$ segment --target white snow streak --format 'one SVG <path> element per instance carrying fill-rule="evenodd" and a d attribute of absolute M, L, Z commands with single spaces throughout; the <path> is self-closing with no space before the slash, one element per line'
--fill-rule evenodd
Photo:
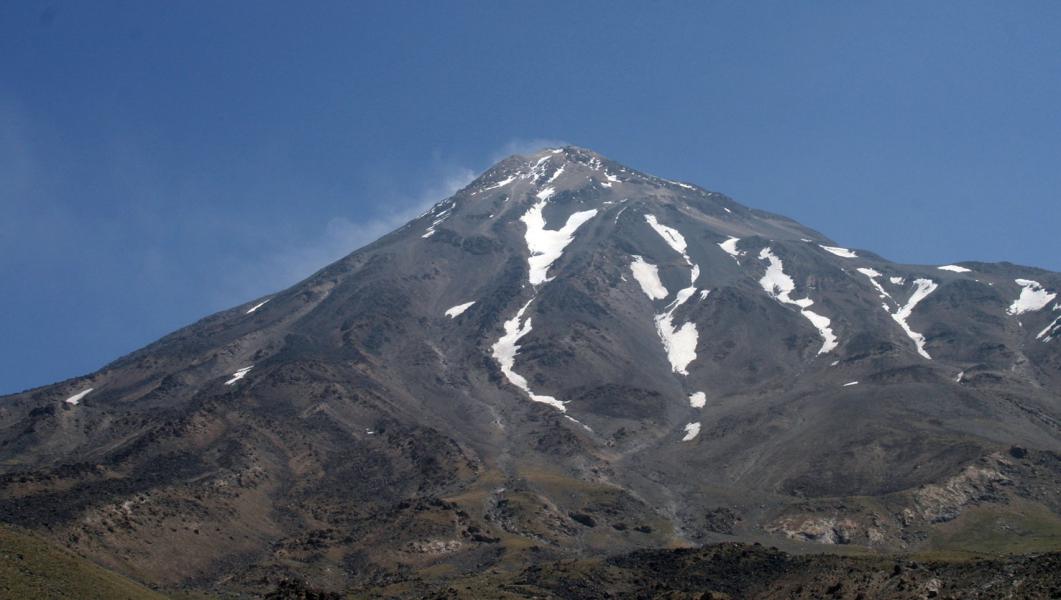
<path fill-rule="evenodd" d="M 645 219 L 649 224 L 664 240 L 669 246 L 688 260 L 686 253 L 687 244 L 685 238 L 677 230 L 661 224 L 657 221 L 656 217 L 652 215 L 645 215 Z"/>
<path fill-rule="evenodd" d="M 541 200 L 534 205 L 520 218 L 527 226 L 525 237 L 531 255 L 528 260 L 530 268 L 530 283 L 535 286 L 551 280 L 547 275 L 548 269 L 562 254 L 567 245 L 573 240 L 573 235 L 580 226 L 597 214 L 597 209 L 577 212 L 568 217 L 566 224 L 559 230 L 546 230 L 542 214 L 548 195 L 542 198 L 543 192 L 538 195 Z"/>
<path fill-rule="evenodd" d="M 764 275 L 759 282 L 762 288 L 770 295 L 782 303 L 798 306 L 801 310 L 801 314 L 811 322 L 818 330 L 823 340 L 823 346 L 819 349 L 818 354 L 830 352 L 837 347 L 838 343 L 837 339 L 830 327 L 831 319 L 808 310 L 809 306 L 813 305 L 814 301 L 808 298 L 794 300 L 790 295 L 795 289 L 794 281 L 783 271 L 783 262 L 767 247 L 762 250 L 759 256 L 760 260 L 767 260 L 769 264 Z"/>
<path fill-rule="evenodd" d="M 547 181 L 547 183 L 551 183 L 557 179 L 565 170 L 566 164 L 560 166 L 560 167 Z"/>
<path fill-rule="evenodd" d="M 845 248 L 828 246 L 819 244 L 820 248 L 832 254 L 845 258 L 857 258 L 857 254 L 850 250 Z"/>
<path fill-rule="evenodd" d="M 686 253 L 687 245 L 685 238 L 676 229 L 660 224 L 653 215 L 645 215 L 645 220 L 664 240 L 671 248 L 681 255 L 686 263 L 691 267 L 690 278 L 690 286 L 677 292 L 675 300 L 660 314 L 655 316 L 657 330 L 674 372 L 684 375 L 688 375 L 687 368 L 688 364 L 697 357 L 695 351 L 698 339 L 698 334 L 694 323 L 688 322 L 676 328 L 673 321 L 674 312 L 696 292 L 695 284 L 700 272 L 699 266 L 693 263 Z"/>
<path fill-rule="evenodd" d="M 1008 309 L 1007 313 L 1011 315 L 1018 315 L 1028 312 L 1041 310 L 1055 298 L 1057 294 L 1049 292 L 1042 288 L 1041 284 L 1036 281 L 1024 279 L 1016 279 L 1015 282 L 1023 288 L 1018 299 L 1016 299 Z"/>
<path fill-rule="evenodd" d="M 556 231 L 546 230 L 542 211 L 555 190 L 550 187 L 536 194 L 539 199 L 520 219 L 528 226 L 525 237 L 530 253 L 529 264 L 530 268 L 529 281 L 534 286 L 551 281 L 547 276 L 549 268 L 562 254 L 567 245 L 572 241 L 575 230 L 598 213 L 596 209 L 578 212 L 569 216 L 564 227 Z M 492 347 L 492 354 L 507 380 L 527 394 L 531 400 L 552 406 L 566 413 L 565 403 L 551 396 L 535 394 L 530 390 L 527 379 L 513 370 L 516 355 L 520 347 L 517 342 L 533 329 L 530 317 L 523 321 L 523 315 L 536 297 L 534 296 L 517 313 L 514 317 L 503 324 L 505 333 Z"/>
<path fill-rule="evenodd" d="M 89 388 L 67 398 L 64 402 L 71 405 L 78 405 L 81 400 L 88 394 L 94 390 L 94 388 Z"/>
<path fill-rule="evenodd" d="M 691 407 L 696 408 L 703 408 L 706 403 L 706 395 L 703 391 L 698 391 L 689 396 L 689 400 Z"/>
<path fill-rule="evenodd" d="M 659 279 L 658 270 L 658 266 L 645 262 L 641 256 L 635 255 L 630 267 L 633 275 L 643 291 L 650 299 L 659 300 L 666 298 L 669 294 L 669 292 Z"/>
<path fill-rule="evenodd" d="M 725 241 L 717 245 L 725 252 L 734 258 L 739 264 L 739 258 L 743 253 L 737 249 L 737 245 L 741 238 L 734 237 L 730 237 Z"/>
<path fill-rule="evenodd" d="M 690 267 L 690 286 L 677 292 L 675 299 L 662 312 L 654 317 L 657 330 L 673 372 L 683 375 L 688 375 L 687 367 L 696 357 L 698 333 L 694 322 L 687 322 L 676 328 L 674 322 L 674 312 L 697 292 L 696 283 L 700 273 L 699 265 L 693 263 L 686 252 L 687 246 L 685 238 L 676 229 L 660 224 L 654 215 L 645 215 L 646 222 L 654 229 L 673 250 L 679 254 Z M 658 269 L 654 266 L 644 262 L 640 256 L 635 256 L 631 268 L 643 291 L 652 299 L 664 299 L 669 293 L 658 279 Z M 689 441 L 697 437 L 701 427 L 701 423 L 687 423 L 682 441 Z M 703 408 L 706 402 L 706 393 L 697 391 L 689 396 L 690 407 Z M 706 298 L 709 290 L 701 290 L 700 295 L 701 300 Z"/>
<path fill-rule="evenodd" d="M 848 387 L 857 385 L 860 383 L 857 381 L 853 381 L 851 382 L 846 383 L 841 387 Z"/>
<path fill-rule="evenodd" d="M 931 357 L 924 348 L 925 339 L 922 334 L 912 330 L 907 321 L 917 304 L 938 288 L 937 284 L 929 279 L 918 278 L 913 282 L 916 287 L 914 292 L 908 300 L 906 304 L 895 313 L 890 315 L 898 323 L 907 335 L 915 343 L 918 353 L 926 359 L 931 359 Z"/>
<path fill-rule="evenodd" d="M 532 329 L 531 319 L 527 318 L 525 322 L 521 323 L 523 315 L 533 300 L 531 299 L 517 313 L 514 317 L 504 323 L 505 334 L 492 346 L 492 355 L 499 365 L 502 372 L 508 381 L 526 393 L 532 401 L 543 403 L 554 407 L 562 412 L 566 412 L 565 402 L 557 401 L 554 397 L 534 394 L 530 389 L 527 381 L 524 377 L 513 370 L 515 358 L 520 348 L 517 342 Z"/>
<path fill-rule="evenodd" d="M 971 270 L 967 268 L 956 265 L 944 265 L 937 267 L 939 270 L 948 271 L 959 273 L 964 273 L 971 272 Z"/>
<path fill-rule="evenodd" d="M 694 323 L 688 322 L 676 328 L 673 322 L 673 313 L 696 291 L 694 286 L 679 291 L 674 301 L 663 312 L 655 317 L 656 326 L 673 371 L 683 375 L 688 375 L 687 368 L 688 364 L 696 358 L 696 349 L 698 338 L 698 333 Z"/>
<path fill-rule="evenodd" d="M 250 314 L 256 311 L 272 299 L 268 298 L 266 299 L 247 310 L 245 314 Z"/>
<path fill-rule="evenodd" d="M 232 375 L 232 378 L 225 382 L 225 385 L 232 385 L 246 376 L 249 371 L 253 368 L 253 364 L 252 366 L 245 367 L 238 370 Z"/>
<path fill-rule="evenodd" d="M 856 270 L 866 276 L 877 290 L 881 299 L 892 299 L 891 295 L 876 281 L 876 278 L 881 276 L 881 273 L 871 268 L 857 268 Z M 884 305 L 886 311 L 888 310 L 887 305 Z"/>
<path fill-rule="evenodd" d="M 521 176 L 521 178 L 530 178 L 536 183 L 544 174 L 544 165 L 552 156 L 544 156 L 537 161 L 531 168 L 530 172 Z"/>
<path fill-rule="evenodd" d="M 687 423 L 684 429 L 686 433 L 682 439 L 682 441 L 691 441 L 699 435 L 701 427 L 701 423 Z"/>
<path fill-rule="evenodd" d="M 435 232 L 435 228 L 449 217 L 454 207 L 452 202 L 448 207 L 441 211 L 436 217 L 432 223 L 421 237 L 424 238 L 430 238 Z"/>
<path fill-rule="evenodd" d="M 454 306 L 446 310 L 444 314 L 449 317 L 454 319 L 476 303 L 476 301 L 473 301 Z"/>
<path fill-rule="evenodd" d="M 1045 328 L 1037 335 L 1036 339 L 1040 339 L 1045 343 L 1051 341 L 1054 335 L 1061 331 L 1061 317 L 1059 317 Z"/>
<path fill-rule="evenodd" d="M 511 183 L 517 179 L 517 175 L 513 175 L 505 179 L 483 189 L 483 191 L 487 191 L 503 187 Z"/>

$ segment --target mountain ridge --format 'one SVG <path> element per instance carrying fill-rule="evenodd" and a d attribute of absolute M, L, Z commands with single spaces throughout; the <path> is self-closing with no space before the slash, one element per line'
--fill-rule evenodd
<path fill-rule="evenodd" d="M 1061 528 L 1061 433 L 1060 274 L 1007 264 L 901 265 L 864 250 L 851 250 L 790 219 L 745 207 L 722 194 L 641 173 L 584 149 L 568 146 L 507 158 L 405 225 L 287 288 L 204 318 L 83 377 L 0 398 L 0 520 L 41 530 L 110 568 L 164 585 L 191 584 L 254 592 L 270 569 L 305 577 L 326 590 L 419 577 L 420 571 L 459 574 L 488 564 L 506 570 L 546 560 L 726 541 L 761 542 L 798 552 L 844 547 L 880 552 L 932 550 L 988 520 L 999 539 L 1024 526 L 1027 547 L 1050 548 Z M 974 551 L 987 541 L 957 543 Z"/>

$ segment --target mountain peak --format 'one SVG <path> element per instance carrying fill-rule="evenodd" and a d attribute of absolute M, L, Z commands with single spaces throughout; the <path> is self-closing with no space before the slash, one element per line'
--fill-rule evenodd
<path fill-rule="evenodd" d="M 565 146 L 507 158 L 417 219 L 290 288 L 206 318 L 92 374 L 0 400 L 0 518 L 47 532 L 85 554 L 160 582 L 222 580 L 234 590 L 278 568 L 330 575 L 343 583 L 400 579 L 411 565 L 454 573 L 489 563 L 604 555 L 651 546 L 691 545 L 719 539 L 764 540 L 779 544 L 846 543 L 872 550 L 930 550 L 942 520 L 957 529 L 982 522 L 955 519 L 965 510 L 1033 510 L 1050 527 L 1061 530 L 1061 507 L 1049 493 L 1061 478 L 1058 394 L 1061 384 L 1061 276 L 1007 264 L 901 265 L 859 249 L 842 248 L 793 220 L 748 208 L 716 192 L 638 172 L 583 148 Z M 210 542 L 186 553 L 189 538 Z"/>

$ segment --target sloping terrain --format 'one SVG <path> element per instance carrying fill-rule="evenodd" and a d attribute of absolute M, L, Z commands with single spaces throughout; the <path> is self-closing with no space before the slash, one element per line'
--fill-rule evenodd
<path fill-rule="evenodd" d="M 652 598 L 700 600 L 725 600 L 733 598 L 786 599 L 845 599 L 884 598 L 918 600 L 937 598 L 942 600 L 1004 598 L 1044 599 L 1061 597 L 1061 554 L 1052 554 L 994 560 L 954 561 L 828 556 L 792 557 L 774 549 L 725 544 L 696 550 L 646 551 L 610 559 L 559 562 L 533 566 L 513 576 L 480 575 L 452 582 L 446 589 L 424 593 L 426 597 L 439 599 L 456 598 L 544 599 L 585 600 Z"/>
<path fill-rule="evenodd" d="M 164 596 L 44 541 L 31 534 L 0 526 L 0 598 L 23 599 L 36 598 L 84 600 L 164 600 Z"/>
<path fill-rule="evenodd" d="M 0 520 L 33 529 L 112 569 L 155 584 L 258 594 L 295 578 L 323 591 L 392 584 L 416 578 L 453 579 L 491 567 L 513 573 L 529 564 L 717 542 L 760 542 L 798 553 L 842 548 L 873 552 L 1003 553 L 1057 550 L 1061 519 L 1061 275 L 1011 264 L 899 265 L 863 249 L 848 249 L 790 219 L 745 207 L 718 193 L 644 174 L 578 147 L 508 158 L 412 222 L 284 291 L 205 318 L 84 377 L 0 398 Z"/>

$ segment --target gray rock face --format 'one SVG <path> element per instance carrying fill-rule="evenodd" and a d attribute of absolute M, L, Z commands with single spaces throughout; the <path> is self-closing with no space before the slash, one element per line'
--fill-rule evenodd
<path fill-rule="evenodd" d="M 848 250 L 790 219 L 745 207 L 722 195 L 635 171 L 584 149 L 569 147 L 506 159 L 421 217 L 287 290 L 208 317 L 90 375 L 0 399 L 0 519 L 46 531 L 105 564 L 165 584 L 224 581 L 231 589 L 253 589 L 268 568 L 316 574 L 324 588 L 401 579 L 431 564 L 456 569 L 723 539 L 853 543 L 896 549 L 928 545 L 941 515 L 954 522 L 970 506 L 1037 506 L 1057 524 L 1061 407 L 1061 274 L 1007 264 L 899 265 L 863 249 Z"/>

